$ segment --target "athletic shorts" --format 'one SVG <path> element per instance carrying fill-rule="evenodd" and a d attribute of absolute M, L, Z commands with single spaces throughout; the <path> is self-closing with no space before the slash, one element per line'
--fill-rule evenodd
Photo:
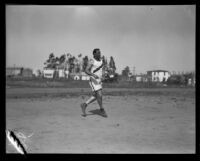
<path fill-rule="evenodd" d="M 102 82 L 99 80 L 95 79 L 92 77 L 90 77 L 89 83 L 92 89 L 92 91 L 97 91 L 101 89 L 102 89 Z"/>

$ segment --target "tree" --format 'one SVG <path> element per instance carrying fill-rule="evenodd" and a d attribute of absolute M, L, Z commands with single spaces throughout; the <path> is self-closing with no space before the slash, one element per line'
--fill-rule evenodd
<path fill-rule="evenodd" d="M 113 57 L 112 56 L 110 57 L 109 68 L 113 71 L 111 72 L 115 73 L 116 69 L 115 63 Z"/>
<path fill-rule="evenodd" d="M 79 65 L 79 61 L 75 56 L 74 58 L 74 71 L 75 73 L 79 73 L 80 70 Z"/>
<path fill-rule="evenodd" d="M 75 64 L 74 63 L 75 57 L 73 56 L 74 57 L 70 57 L 68 58 L 69 66 L 69 71 L 70 73 L 74 72 L 74 68 Z"/>
<path fill-rule="evenodd" d="M 130 69 L 127 65 L 123 71 L 122 69 L 122 76 L 128 78 L 128 76 L 130 72 Z"/>
<path fill-rule="evenodd" d="M 53 53 L 50 53 L 49 57 L 44 64 L 47 65 L 44 67 L 48 68 L 55 69 L 57 65 L 58 60 L 57 56 L 56 58 Z"/>
<path fill-rule="evenodd" d="M 105 56 L 103 54 L 102 59 L 103 63 L 105 64 L 106 63 L 105 60 Z"/>
<path fill-rule="evenodd" d="M 82 72 L 82 68 L 83 64 L 82 66 L 83 61 L 82 60 L 82 56 L 81 52 L 78 56 L 78 72 Z"/>
<path fill-rule="evenodd" d="M 64 54 L 62 55 L 61 55 L 59 59 L 59 63 L 60 65 L 64 63 L 66 59 L 66 55 Z"/>
<path fill-rule="evenodd" d="M 51 67 L 52 59 L 54 58 L 54 54 L 52 53 L 50 53 L 49 57 L 46 61 L 45 63 L 44 61 L 44 65 L 47 65 L 44 67 L 49 68 Z"/>
<path fill-rule="evenodd" d="M 105 66 L 108 67 L 108 64 L 106 56 L 105 59 Z"/>
<path fill-rule="evenodd" d="M 78 57 L 82 57 L 82 56 L 81 52 L 78 56 Z"/>
<path fill-rule="evenodd" d="M 84 72 L 88 64 L 89 58 L 88 60 L 88 56 L 85 56 L 83 59 L 83 65 L 82 68 Z"/>
<path fill-rule="evenodd" d="M 59 63 L 59 57 L 56 57 L 54 61 L 55 69 Z"/>
<path fill-rule="evenodd" d="M 42 73 L 41 70 L 38 69 L 37 71 L 37 75 L 38 77 L 42 77 Z"/>
<path fill-rule="evenodd" d="M 68 70 L 69 71 L 70 66 L 69 62 L 69 58 L 72 57 L 70 53 L 66 53 L 68 54 L 64 54 L 66 55 L 65 60 L 64 67 L 65 65 L 65 70 Z"/>

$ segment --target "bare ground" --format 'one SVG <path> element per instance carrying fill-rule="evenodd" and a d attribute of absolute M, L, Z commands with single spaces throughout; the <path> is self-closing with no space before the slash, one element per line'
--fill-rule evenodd
<path fill-rule="evenodd" d="M 195 153 L 195 89 L 105 89 L 103 99 L 108 118 L 101 117 L 98 112 L 98 106 L 96 102 L 87 107 L 87 117 L 82 117 L 81 114 L 80 104 L 88 98 L 90 89 L 86 89 L 38 88 L 6 88 L 6 128 L 21 132 L 27 135 L 34 133 L 26 142 L 28 149 L 28 153 L 133 153 Z M 8 142 L 6 146 L 6 153 L 17 153 Z"/>

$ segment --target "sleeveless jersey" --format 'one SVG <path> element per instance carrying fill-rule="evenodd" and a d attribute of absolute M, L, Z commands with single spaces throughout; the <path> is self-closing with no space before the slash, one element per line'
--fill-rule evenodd
<path fill-rule="evenodd" d="M 93 65 L 91 69 L 91 72 L 98 76 L 100 78 L 102 78 L 102 73 L 103 65 L 103 61 L 102 60 L 98 61 L 94 59 L 92 59 L 91 62 Z"/>

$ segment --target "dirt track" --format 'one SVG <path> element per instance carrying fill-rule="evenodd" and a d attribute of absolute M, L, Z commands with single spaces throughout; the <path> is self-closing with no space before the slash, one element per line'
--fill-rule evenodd
<path fill-rule="evenodd" d="M 98 114 L 98 107 L 97 103 L 91 104 L 87 109 L 88 116 L 84 118 L 81 114 L 80 104 L 88 98 L 90 89 L 35 88 L 6 88 L 6 128 L 22 132 L 27 135 L 33 133 L 33 135 L 27 141 L 28 149 L 28 153 L 195 153 L 195 90 L 193 89 L 112 89 L 105 89 L 104 92 L 105 95 L 103 99 L 105 108 L 108 114 L 108 118 L 104 118 Z M 6 149 L 8 153 L 16 153 L 12 146 L 7 144 Z"/>

